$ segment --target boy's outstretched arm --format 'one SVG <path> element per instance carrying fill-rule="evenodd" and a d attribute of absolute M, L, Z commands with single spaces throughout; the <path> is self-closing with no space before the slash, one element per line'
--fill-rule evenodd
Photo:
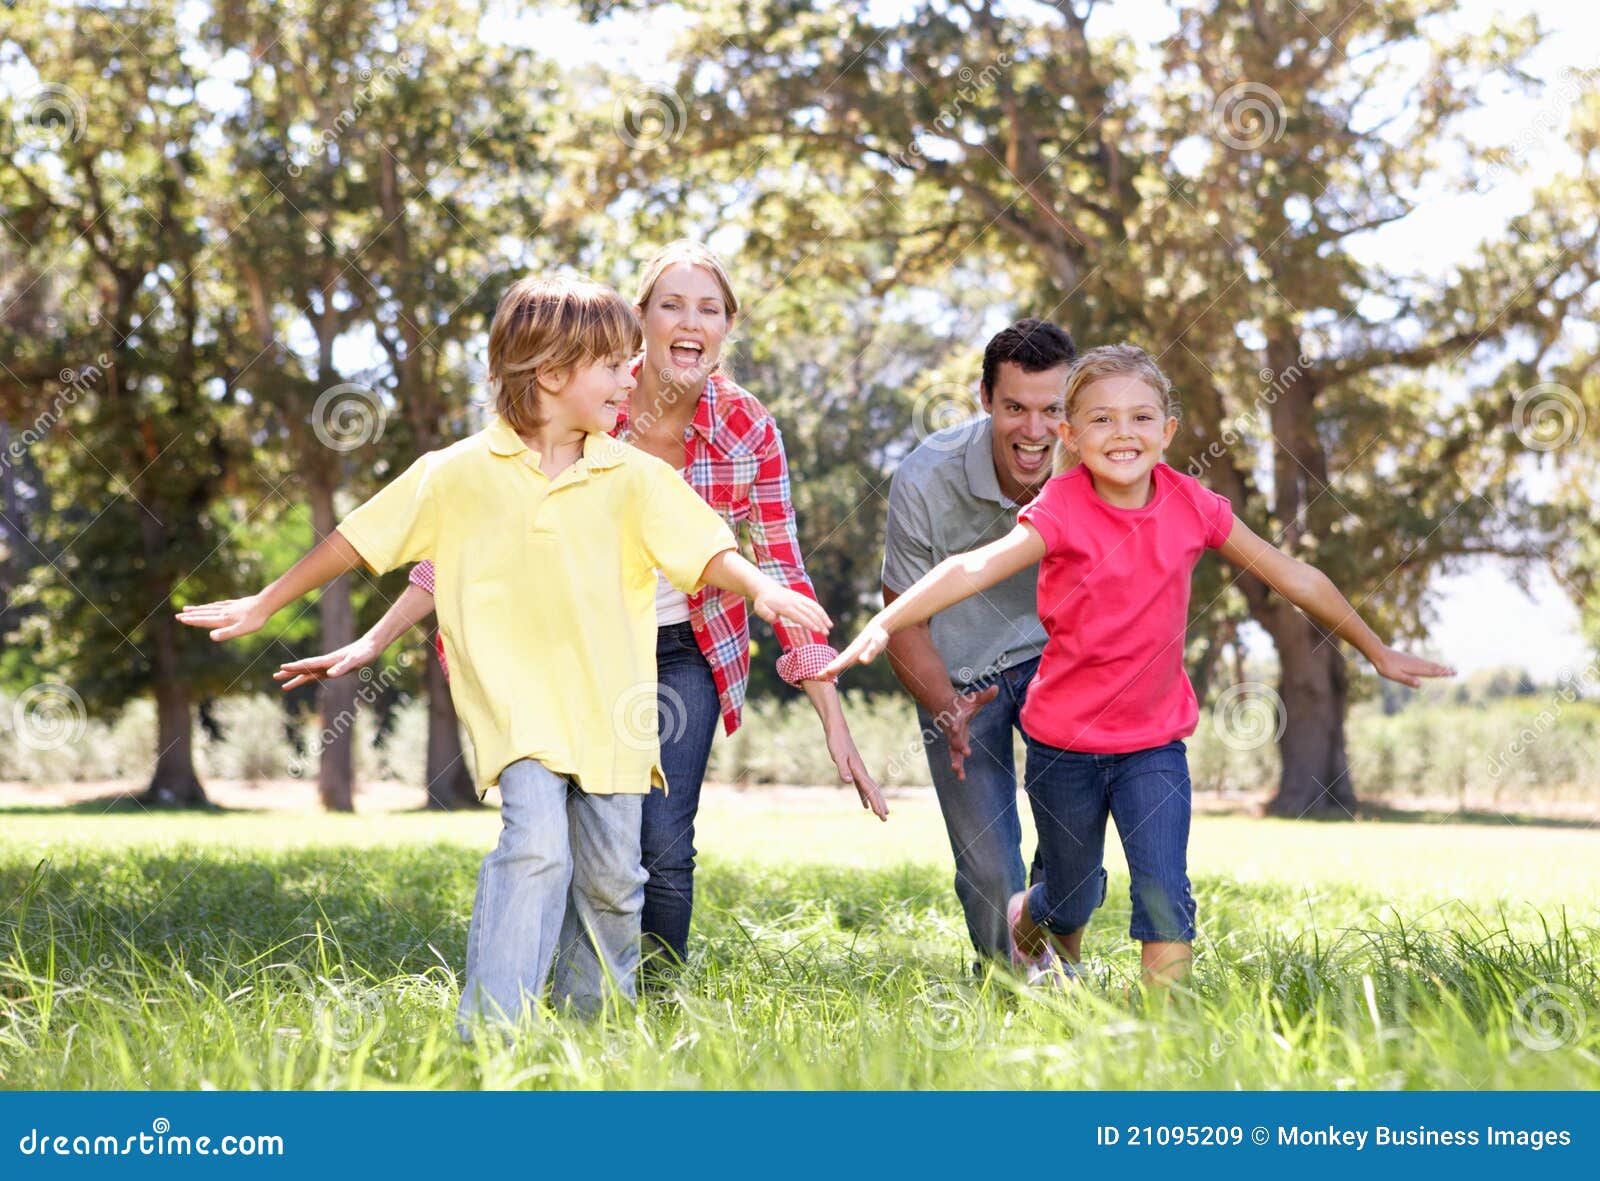
<path fill-rule="evenodd" d="M 306 683 L 343 676 L 375 661 L 402 635 L 434 611 L 434 594 L 413 583 L 408 583 L 407 589 L 369 631 L 352 643 L 328 653 L 282 664 L 273 677 L 286 692 Z"/>
<path fill-rule="evenodd" d="M 1385 645 L 1322 571 L 1279 550 L 1253 532 L 1235 515 L 1228 537 L 1218 551 L 1225 559 L 1257 577 L 1318 622 L 1348 642 L 1364 655 L 1382 677 L 1419 688 L 1421 677 L 1455 676 L 1453 668 L 1404 653 Z"/>
<path fill-rule="evenodd" d="M 1019 523 L 1007 536 L 978 549 L 946 558 L 871 619 L 852 643 L 822 671 L 822 676 L 831 679 L 853 664 L 869 662 L 887 647 L 890 634 L 930 619 L 934 615 L 1001 582 L 1043 559 L 1047 547 L 1041 535 L 1030 523 Z"/>
<path fill-rule="evenodd" d="M 222 641 L 250 634 L 260 629 L 273 614 L 306 593 L 363 564 L 361 556 L 339 531 L 334 530 L 288 571 L 259 593 L 249 596 L 187 607 L 177 613 L 176 620 L 189 626 L 209 629 L 212 641 Z"/>
<path fill-rule="evenodd" d="M 781 618 L 793 625 L 825 634 L 833 626 L 830 617 L 814 599 L 783 586 L 762 572 L 732 548 L 719 553 L 708 562 L 700 577 L 700 582 L 741 595 L 751 600 L 754 611 L 770 624 Z"/>

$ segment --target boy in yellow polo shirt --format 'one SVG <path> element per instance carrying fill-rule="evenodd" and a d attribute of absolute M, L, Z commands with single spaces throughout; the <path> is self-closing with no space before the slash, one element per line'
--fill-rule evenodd
<path fill-rule="evenodd" d="M 185 609 L 177 618 L 222 640 L 254 632 L 281 607 L 363 562 L 378 572 L 431 557 L 436 567 L 436 608 L 452 674 L 451 696 L 474 747 L 480 792 L 499 785 L 503 832 L 480 872 L 468 940 L 466 981 L 457 1016 L 464 1034 L 476 1019 L 519 1020 L 528 1014 L 553 971 L 554 1002 L 589 1015 L 600 1007 L 607 980 L 633 998 L 644 874 L 640 864 L 640 806 L 652 785 L 666 786 L 659 764 L 655 709 L 656 569 L 687 594 L 707 583 L 751 597 L 759 614 L 825 632 L 832 624 L 815 600 L 782 587 L 740 557 L 726 524 L 668 464 L 608 437 L 633 382 L 628 363 L 641 341 L 633 311 L 613 291 L 591 282 L 520 280 L 500 302 L 490 331 L 488 368 L 497 414 L 484 431 L 424 457 L 345 520 L 287 573 L 256 595 Z"/>

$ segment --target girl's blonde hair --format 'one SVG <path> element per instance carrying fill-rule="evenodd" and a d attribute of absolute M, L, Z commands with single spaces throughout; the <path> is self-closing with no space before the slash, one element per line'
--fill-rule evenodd
<path fill-rule="evenodd" d="M 1063 420 L 1070 421 L 1076 409 L 1079 396 L 1089 385 L 1102 378 L 1114 376 L 1131 376 L 1143 382 L 1156 394 L 1166 416 L 1177 415 L 1177 405 L 1170 381 L 1146 351 L 1134 345 L 1123 343 L 1090 348 L 1079 355 L 1068 372 L 1065 389 Z M 1067 449 L 1063 441 L 1058 438 L 1053 451 L 1052 474 L 1057 476 L 1075 466 L 1079 461 L 1077 455 Z"/>
<path fill-rule="evenodd" d="M 541 425 L 536 378 L 539 372 L 558 373 L 588 363 L 632 355 L 639 350 L 643 336 L 633 309 L 613 289 L 593 281 L 552 277 L 519 279 L 499 301 L 490 329 L 488 349 L 488 378 L 497 414 L 518 434 L 526 434 Z"/>
<path fill-rule="evenodd" d="M 668 268 L 681 263 L 701 268 L 710 273 L 718 285 L 730 322 L 737 313 L 739 305 L 727 268 L 720 258 L 704 244 L 688 239 L 679 239 L 665 245 L 647 261 L 641 273 L 635 296 L 635 305 L 641 312 L 648 309 L 649 302 L 661 277 Z"/>

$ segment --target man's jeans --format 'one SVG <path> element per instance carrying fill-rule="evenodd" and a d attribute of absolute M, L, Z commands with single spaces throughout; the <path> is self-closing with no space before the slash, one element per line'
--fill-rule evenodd
<path fill-rule="evenodd" d="M 639 921 L 645 877 L 639 851 L 641 795 L 590 795 L 533 759 L 521 759 L 505 768 L 500 778 L 502 829 L 498 844 L 482 863 L 468 936 L 466 980 L 458 1010 L 458 1027 L 465 1037 L 476 1019 L 518 1022 L 530 1012 L 552 974 L 551 1003 L 589 1017 L 598 1012 L 609 989 L 632 1001 L 639 955 Z"/>
<path fill-rule="evenodd" d="M 1017 805 L 1018 783 L 1013 756 L 1013 731 L 1021 732 L 1019 715 L 1040 660 L 1035 657 L 975 683 L 967 692 L 976 693 L 997 682 L 1000 693 L 971 717 L 969 735 L 972 752 L 965 760 L 965 780 L 957 779 L 950 763 L 948 740 L 927 711 L 918 709 L 929 766 L 955 858 L 955 889 L 964 912 L 972 944 L 981 956 L 1009 957 L 1009 934 L 1005 910 L 1010 896 L 1026 886 L 1021 849 L 1021 829 Z M 1036 853 L 1034 861 L 1034 878 L 1040 876 Z"/>

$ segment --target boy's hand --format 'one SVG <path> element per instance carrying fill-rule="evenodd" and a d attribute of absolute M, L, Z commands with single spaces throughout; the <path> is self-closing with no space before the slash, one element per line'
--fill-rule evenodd
<path fill-rule="evenodd" d="M 283 663 L 272 679 L 282 682 L 281 688 L 286 691 L 296 688 L 303 684 L 337 678 L 376 661 L 382 652 L 374 641 L 364 636 L 355 642 L 325 654 L 297 661 Z"/>
<path fill-rule="evenodd" d="M 252 595 L 243 598 L 217 601 L 185 608 L 176 615 L 177 621 L 188 626 L 209 629 L 210 640 L 221 641 L 236 638 L 256 632 L 263 626 L 269 617 L 262 604 L 260 595 Z"/>
<path fill-rule="evenodd" d="M 832 627 L 831 619 L 819 604 L 808 596 L 784 587 L 776 587 L 754 598 L 753 605 L 755 612 L 769 623 L 776 623 L 780 618 L 794 626 L 821 633 L 827 633 Z"/>
<path fill-rule="evenodd" d="M 875 618 L 867 623 L 859 635 L 819 674 L 821 679 L 834 680 L 846 669 L 857 663 L 868 664 L 887 647 L 890 633 Z"/>
<path fill-rule="evenodd" d="M 1456 670 L 1451 667 L 1410 655 L 1385 646 L 1371 662 L 1380 676 L 1415 688 L 1420 687 L 1422 677 L 1444 677 L 1456 675 Z"/>

